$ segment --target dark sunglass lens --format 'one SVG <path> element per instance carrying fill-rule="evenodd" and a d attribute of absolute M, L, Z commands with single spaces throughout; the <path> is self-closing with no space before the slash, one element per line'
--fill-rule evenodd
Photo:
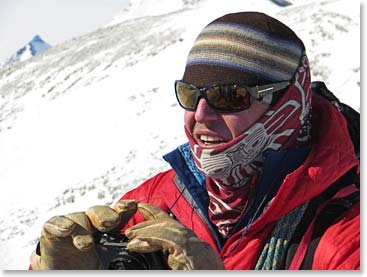
<path fill-rule="evenodd" d="M 176 92 L 178 100 L 183 108 L 192 110 L 196 108 L 197 90 L 197 89 L 189 85 L 182 82 L 177 82 L 176 85 Z"/>
<path fill-rule="evenodd" d="M 245 109 L 249 108 L 250 104 L 250 95 L 245 87 L 237 87 L 237 88 L 233 90 L 233 101 L 232 99 L 233 104 L 232 104 L 234 109 L 240 110 L 241 109 Z"/>
<path fill-rule="evenodd" d="M 212 86 L 206 90 L 206 93 L 209 104 L 210 105 L 216 109 L 221 110 L 225 110 L 229 107 L 228 104 L 229 104 L 226 98 L 225 92 L 221 86 Z"/>
<path fill-rule="evenodd" d="M 231 111 L 237 111 L 245 109 L 250 106 L 250 102 L 249 95 L 246 88 L 234 86 L 235 85 L 227 85 L 225 86 L 214 86 L 208 89 L 206 93 L 207 93 L 207 97 L 209 102 L 211 106 L 218 110 L 230 112 Z"/>

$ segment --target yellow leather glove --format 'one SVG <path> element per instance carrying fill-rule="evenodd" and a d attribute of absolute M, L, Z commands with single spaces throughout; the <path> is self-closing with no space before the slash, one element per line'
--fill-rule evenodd
<path fill-rule="evenodd" d="M 96 206 L 92 207 L 85 212 L 80 212 L 68 214 L 64 216 L 57 216 L 53 217 L 44 224 L 42 229 L 40 241 L 40 247 L 41 257 L 34 252 L 31 254 L 31 263 L 32 269 L 37 270 L 62 269 L 101 269 L 101 265 L 94 248 L 94 243 L 93 234 L 98 231 L 103 232 L 107 232 L 116 228 L 122 228 L 137 210 L 137 202 L 133 200 L 123 200 L 118 202 L 113 209 L 107 206 Z"/>
<path fill-rule="evenodd" d="M 130 251 L 143 252 L 150 252 L 164 249 L 168 251 L 168 264 L 173 270 L 221 270 L 225 269 L 222 261 L 209 244 L 199 239 L 194 232 L 170 217 L 168 214 L 156 207 L 146 203 L 138 203 L 138 209 L 147 220 L 127 229 L 124 233 L 130 240 L 127 246 Z"/>

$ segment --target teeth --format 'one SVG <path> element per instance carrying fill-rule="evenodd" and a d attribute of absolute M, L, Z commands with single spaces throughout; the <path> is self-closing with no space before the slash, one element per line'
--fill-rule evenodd
<path fill-rule="evenodd" d="M 223 141 L 223 140 L 217 137 L 204 135 L 202 135 L 201 134 L 200 139 L 206 143 L 220 142 Z"/>

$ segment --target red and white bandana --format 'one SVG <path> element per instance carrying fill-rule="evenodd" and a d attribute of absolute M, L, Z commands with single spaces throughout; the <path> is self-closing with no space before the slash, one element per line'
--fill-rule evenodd
<path fill-rule="evenodd" d="M 262 153 L 268 149 L 276 150 L 304 146 L 310 140 L 310 118 L 311 100 L 310 71 L 307 57 L 303 56 L 301 64 L 298 69 L 292 82 L 280 100 L 272 107 L 254 124 L 241 135 L 221 146 L 213 149 L 201 148 L 194 140 L 189 132 L 185 129 L 195 163 L 199 170 L 207 176 L 206 185 L 210 200 L 208 212 L 211 220 L 218 228 L 223 237 L 228 237 L 236 223 L 246 209 L 255 189 L 256 184 L 261 171 L 263 162 Z"/>

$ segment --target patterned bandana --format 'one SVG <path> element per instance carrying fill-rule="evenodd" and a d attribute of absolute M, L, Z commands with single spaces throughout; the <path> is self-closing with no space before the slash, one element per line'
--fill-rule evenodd
<path fill-rule="evenodd" d="M 237 222 L 246 209 L 255 189 L 256 182 L 261 171 L 263 162 L 262 153 L 268 149 L 275 150 L 300 147 L 308 143 L 310 138 L 311 95 L 310 78 L 310 71 L 307 57 L 304 55 L 291 84 L 277 103 L 272 107 L 254 124 L 241 135 L 223 145 L 213 149 L 204 149 L 197 144 L 187 129 L 185 129 L 195 163 L 200 171 L 207 176 L 206 184 L 210 200 L 208 212 L 210 218 L 224 238 L 228 237 Z"/>

